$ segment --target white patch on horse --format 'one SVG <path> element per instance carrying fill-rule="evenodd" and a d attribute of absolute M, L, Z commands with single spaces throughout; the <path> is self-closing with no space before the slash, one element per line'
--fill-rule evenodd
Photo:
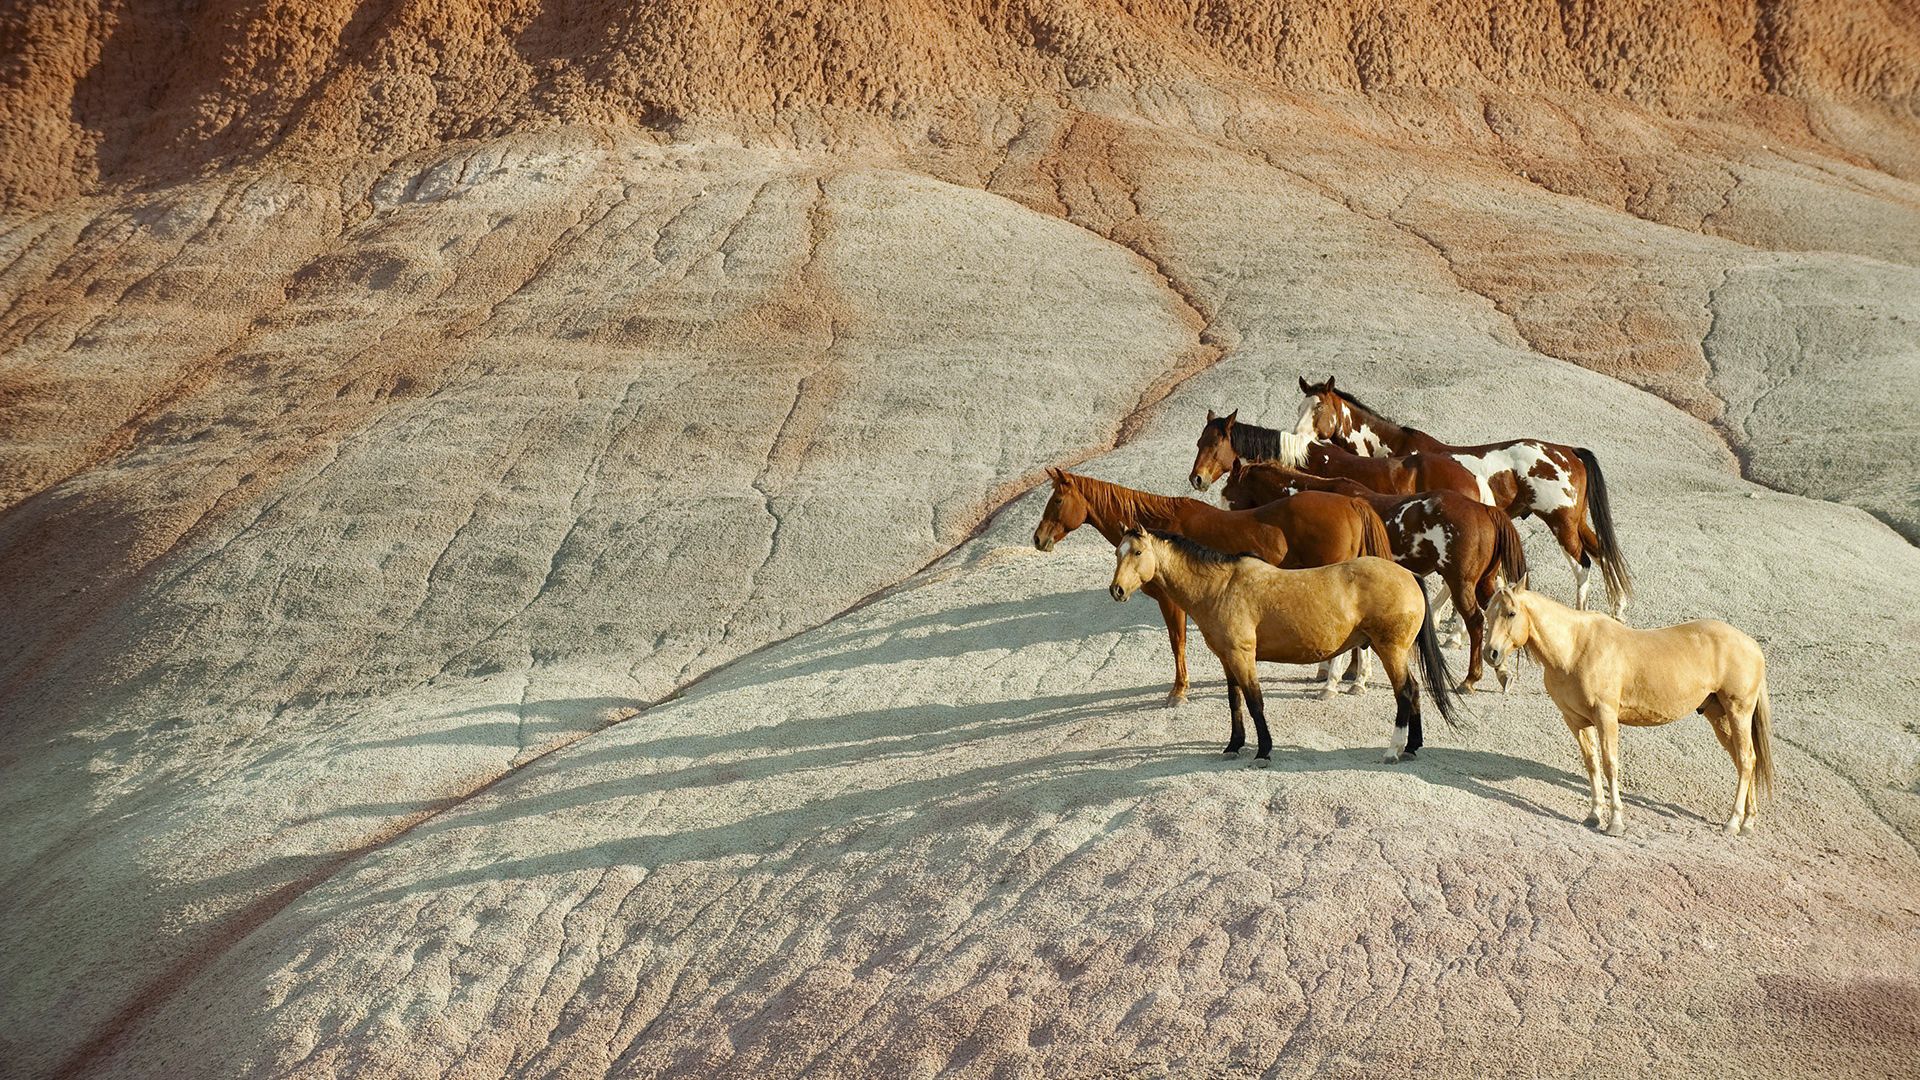
<path fill-rule="evenodd" d="M 1355 452 L 1361 456 L 1372 457 L 1387 456 L 1385 444 L 1371 429 L 1370 425 L 1362 425 L 1358 430 L 1348 435 Z"/>
<path fill-rule="evenodd" d="M 1573 506 L 1575 502 L 1574 490 L 1565 467 L 1546 453 L 1537 443 L 1520 443 L 1508 449 L 1507 454 L 1517 480 L 1529 488 L 1531 495 L 1530 510 L 1545 513 Z M 1543 461 L 1549 466 L 1549 475 L 1544 478 L 1531 475 L 1533 469 Z"/>
<path fill-rule="evenodd" d="M 1308 396 L 1305 401 L 1301 416 L 1294 429 L 1295 433 L 1308 437 L 1312 436 L 1315 432 L 1315 419 L 1318 408 L 1318 397 Z"/>
<path fill-rule="evenodd" d="M 1437 524 L 1413 537 L 1414 542 L 1410 547 L 1410 552 L 1417 551 L 1418 542 L 1424 542 L 1434 547 L 1436 566 L 1444 567 L 1447 563 L 1448 549 L 1448 539 L 1444 525 Z"/>
<path fill-rule="evenodd" d="M 1131 538 L 1123 538 L 1118 548 L 1118 555 L 1123 558 L 1131 554 L 1132 546 L 1133 543 Z"/>
<path fill-rule="evenodd" d="M 1511 466 L 1506 453 L 1501 450 L 1494 450 L 1477 457 L 1456 454 L 1455 460 L 1474 477 L 1478 486 L 1478 498 L 1483 504 L 1491 506 L 1495 504 L 1489 481 L 1501 473 L 1509 470 Z"/>

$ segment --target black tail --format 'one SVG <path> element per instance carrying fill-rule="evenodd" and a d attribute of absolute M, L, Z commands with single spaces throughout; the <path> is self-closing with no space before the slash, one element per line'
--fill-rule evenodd
<path fill-rule="evenodd" d="M 1422 587 L 1423 607 L 1423 623 L 1417 639 L 1424 679 L 1429 693 L 1444 719 L 1453 727 L 1459 727 L 1455 713 L 1453 683 L 1445 658 L 1440 649 L 1432 620 L 1431 603 Z"/>
<path fill-rule="evenodd" d="M 1511 585 L 1520 583 L 1528 574 L 1528 564 L 1523 541 L 1509 516 L 1500 509 L 1482 506 L 1483 511 L 1491 518 L 1495 533 L 1493 566 L 1498 568 L 1505 582 Z"/>
<path fill-rule="evenodd" d="M 1574 451 L 1585 467 L 1588 479 L 1588 508 L 1594 531 L 1600 542 L 1597 560 L 1611 598 L 1618 604 L 1633 597 L 1633 586 L 1631 576 L 1616 536 L 1606 484 L 1599 462 L 1590 449 L 1578 448 Z"/>

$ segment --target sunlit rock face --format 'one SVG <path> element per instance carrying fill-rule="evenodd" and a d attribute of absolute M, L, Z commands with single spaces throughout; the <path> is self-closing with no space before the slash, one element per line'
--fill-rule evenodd
<path fill-rule="evenodd" d="M 1540 10 L 1526 5 L 761 5 L 18 5 L 0 83 L 0 614 L 0 1071 L 10 1075 L 1070 1075 L 1570 1071 L 1599 1064 L 1679 1074 L 1888 1075 L 1920 1053 L 1912 882 L 1920 879 L 1920 733 L 1908 717 L 1919 650 L 1920 36 L 1897 5 Z M 1722 837 L 1735 771 L 1701 719 L 1626 733 L 1628 838 L 1591 833 L 1577 751 L 1533 667 L 1406 763 L 1380 766 L 1392 710 L 1386 692 L 1318 701 L 1297 668 L 1264 669 L 1278 750 L 1265 773 L 1219 757 L 1228 711 L 1216 661 L 1191 633 L 1192 700 L 1162 708 L 1171 668 L 1157 608 L 1108 598 L 1111 551 L 1091 529 L 1034 552 L 1048 465 L 1180 495 L 1207 409 L 1292 428 L 1301 376 L 1328 376 L 1385 414 L 1461 444 L 1536 435 L 1595 451 L 1640 588 L 1631 623 L 1725 618 L 1756 636 L 1769 656 L 1780 784 L 1753 837 Z M 1523 521 L 1537 588 L 1568 600 L 1573 576 L 1540 525 Z"/>

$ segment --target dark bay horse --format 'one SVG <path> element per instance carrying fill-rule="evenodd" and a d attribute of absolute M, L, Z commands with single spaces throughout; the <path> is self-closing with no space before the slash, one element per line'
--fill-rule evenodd
<path fill-rule="evenodd" d="M 1501 512 L 1455 492 L 1441 491 L 1409 496 L 1377 494 L 1349 480 L 1322 478 L 1273 464 L 1249 464 L 1236 460 L 1221 494 L 1229 507 L 1240 510 L 1307 491 L 1330 491 L 1366 499 L 1384 521 L 1395 561 L 1418 575 L 1435 574 L 1443 581 L 1468 633 L 1469 669 L 1459 689 L 1471 690 L 1482 675 L 1483 608 L 1502 584 L 1523 581 L 1527 572 L 1524 547 L 1511 519 Z M 1508 673 L 1496 664 L 1503 689 L 1510 685 Z"/>
<path fill-rule="evenodd" d="M 1339 442 L 1356 453 L 1372 455 L 1436 455 L 1448 458 L 1471 472 L 1480 488 L 1479 499 L 1516 517 L 1535 515 L 1548 527 L 1568 557 L 1576 579 L 1576 607 L 1585 609 L 1591 568 L 1599 565 L 1614 615 L 1618 618 L 1633 593 L 1631 576 L 1615 533 L 1604 475 L 1595 455 L 1589 449 L 1531 439 L 1517 439 L 1471 446 L 1453 446 L 1419 429 L 1395 423 L 1336 386 L 1333 376 L 1318 384 L 1298 380 L 1305 399 L 1297 433 Z"/>
<path fill-rule="evenodd" d="M 1196 499 L 1158 495 L 1049 467 L 1053 490 L 1032 538 L 1037 549 L 1049 552 L 1060 539 L 1087 523 L 1116 545 L 1127 529 L 1142 526 L 1176 533 L 1218 550 L 1252 554 L 1266 562 L 1291 569 L 1327 565 L 1366 555 L 1391 558 L 1391 544 L 1378 514 L 1363 500 L 1327 492 L 1308 492 L 1252 510 L 1228 511 Z M 1174 658 L 1175 678 L 1167 700 L 1170 706 L 1185 698 L 1189 683 L 1185 655 L 1186 613 L 1156 586 L 1145 591 L 1160 604 Z M 1356 650 L 1352 667 L 1357 670 L 1364 654 Z"/>

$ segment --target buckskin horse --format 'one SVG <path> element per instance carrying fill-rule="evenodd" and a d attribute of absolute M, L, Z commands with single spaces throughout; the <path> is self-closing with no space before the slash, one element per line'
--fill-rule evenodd
<path fill-rule="evenodd" d="M 1306 491 L 1329 491 L 1365 498 L 1384 521 L 1395 561 L 1418 575 L 1435 574 L 1442 580 L 1468 632 L 1469 669 L 1459 688 L 1470 691 L 1482 677 L 1483 608 L 1503 582 L 1516 582 L 1527 574 L 1524 547 L 1510 517 L 1459 493 L 1442 491 L 1409 496 L 1381 495 L 1349 480 L 1321 478 L 1273 464 L 1247 464 L 1236 459 L 1221 494 L 1230 509 L 1248 508 Z M 1504 666 L 1495 667 L 1503 690 L 1512 684 Z"/>
<path fill-rule="evenodd" d="M 1365 557 L 1313 569 L 1284 570 L 1247 555 L 1226 555 L 1176 534 L 1134 526 L 1120 536 L 1110 591 L 1117 602 L 1153 584 L 1193 617 L 1207 645 L 1221 661 L 1228 684 L 1231 732 L 1224 754 L 1234 757 L 1246 743 L 1241 701 L 1252 715 L 1257 735 L 1256 766 L 1269 765 L 1272 741 L 1266 719 L 1256 660 L 1311 664 L 1366 645 L 1377 653 L 1394 691 L 1397 713 L 1384 761 L 1413 756 L 1423 744 L 1418 683 L 1412 673 L 1412 656 L 1417 650 L 1430 696 L 1449 723 L 1454 721 L 1445 661 L 1438 647 L 1425 591 L 1411 572 L 1387 559 Z"/>
<path fill-rule="evenodd" d="M 1123 532 L 1137 525 L 1178 533 L 1211 547 L 1249 553 L 1278 567 L 1301 568 L 1340 562 L 1364 555 L 1391 557 L 1391 545 L 1379 516 L 1364 500 L 1326 492 L 1310 492 L 1248 511 L 1229 511 L 1195 499 L 1157 495 L 1049 467 L 1053 491 L 1033 534 L 1034 547 L 1047 552 L 1062 538 L 1089 522 L 1111 543 L 1118 544 Z M 1184 699 L 1189 683 L 1185 656 L 1186 614 L 1156 586 L 1145 591 L 1159 603 L 1166 626 L 1176 674 L 1167 699 L 1169 707 Z M 1364 684 L 1364 652 L 1357 650 L 1348 671 Z M 1331 667 L 1325 669 L 1326 693 L 1331 693 L 1334 676 Z"/>

